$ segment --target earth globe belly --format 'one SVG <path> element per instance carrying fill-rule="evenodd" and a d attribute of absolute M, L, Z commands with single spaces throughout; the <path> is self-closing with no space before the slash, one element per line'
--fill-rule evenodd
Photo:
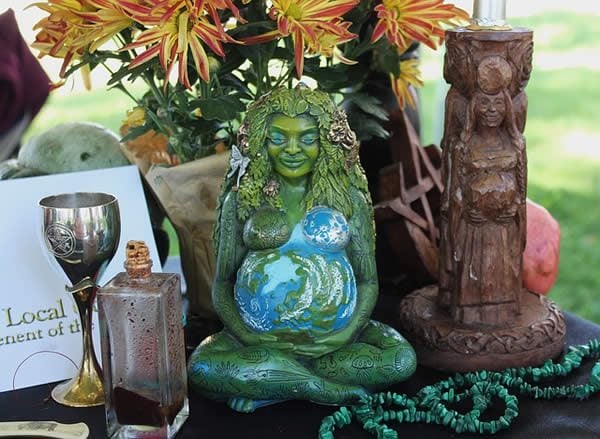
<path fill-rule="evenodd" d="M 257 332 L 267 332 L 275 330 L 279 333 L 289 331 L 288 339 L 300 342 L 341 329 L 348 324 L 356 306 L 356 285 L 353 271 L 344 249 L 327 247 L 314 242 L 310 237 L 311 228 L 307 225 L 308 215 L 304 222 L 296 226 L 289 241 L 280 248 L 249 252 L 238 271 L 235 289 L 235 300 L 241 316 L 248 327 Z"/>

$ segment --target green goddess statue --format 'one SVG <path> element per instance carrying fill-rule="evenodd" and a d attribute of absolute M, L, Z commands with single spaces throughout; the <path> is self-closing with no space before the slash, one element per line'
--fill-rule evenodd
<path fill-rule="evenodd" d="M 224 330 L 205 339 L 190 356 L 188 369 L 191 385 L 207 397 L 225 401 L 235 410 L 249 413 L 262 406 L 292 399 L 304 399 L 325 404 L 350 404 L 367 394 L 408 378 L 415 370 L 416 358 L 413 348 L 395 329 L 370 319 L 378 294 L 378 285 L 375 261 L 373 212 L 365 176 L 358 159 L 358 141 L 348 125 L 345 113 L 336 107 L 327 94 L 301 85 L 293 89 L 279 88 L 262 97 L 249 106 L 246 119 L 238 134 L 238 147 L 233 148 L 231 164 L 220 196 L 215 234 L 217 265 L 212 294 L 214 307 L 224 324 Z"/>

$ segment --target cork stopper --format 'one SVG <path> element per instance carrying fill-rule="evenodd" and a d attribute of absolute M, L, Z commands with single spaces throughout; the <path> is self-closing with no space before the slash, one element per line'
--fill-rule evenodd
<path fill-rule="evenodd" d="M 140 241 L 130 240 L 126 246 L 126 259 L 124 265 L 127 273 L 130 277 L 141 278 L 149 277 L 151 273 L 152 261 L 149 254 L 149 250 L 144 241 Z"/>

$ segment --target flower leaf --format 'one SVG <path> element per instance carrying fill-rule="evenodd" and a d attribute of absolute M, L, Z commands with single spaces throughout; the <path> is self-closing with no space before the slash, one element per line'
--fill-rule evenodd
<path fill-rule="evenodd" d="M 348 113 L 348 121 L 350 126 L 357 136 L 360 141 L 365 141 L 373 139 L 375 137 L 386 139 L 390 137 L 390 133 L 382 126 L 380 121 L 374 119 L 361 111 L 356 111 Z"/>
<path fill-rule="evenodd" d="M 343 64 L 339 64 L 329 67 L 319 67 L 315 68 L 311 63 L 305 63 L 304 70 L 306 75 L 315 79 L 318 83 L 321 90 L 331 93 L 337 92 L 343 89 L 357 86 L 364 82 L 368 74 L 368 66 L 358 64 L 350 66 Z"/>
<path fill-rule="evenodd" d="M 241 94 L 237 94 L 235 95 L 229 95 L 212 98 L 206 98 L 198 99 L 196 102 L 202 113 L 202 117 L 209 120 L 216 120 L 224 122 L 234 120 L 241 112 L 245 111 L 246 105 L 240 100 Z"/>
<path fill-rule="evenodd" d="M 350 102 L 359 107 L 362 111 L 375 117 L 383 121 L 387 121 L 389 118 L 387 111 L 383 107 L 381 101 L 375 97 L 364 93 L 354 93 L 349 95 L 346 99 L 346 101 Z"/>
<path fill-rule="evenodd" d="M 153 128 L 151 124 L 147 123 L 143 125 L 134 127 L 129 129 L 126 135 L 122 137 L 120 141 L 123 143 L 136 138 L 144 134 L 149 131 Z"/>
<path fill-rule="evenodd" d="M 376 45 L 376 50 L 374 50 L 374 59 L 379 68 L 384 72 L 393 74 L 395 76 L 399 76 L 400 72 L 400 68 L 401 54 L 386 41 L 382 39 Z"/>

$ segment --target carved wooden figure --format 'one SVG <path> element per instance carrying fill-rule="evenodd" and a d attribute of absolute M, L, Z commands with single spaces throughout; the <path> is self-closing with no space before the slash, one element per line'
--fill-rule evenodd
<path fill-rule="evenodd" d="M 526 240 L 526 152 L 523 134 L 526 116 L 527 98 L 524 89 L 531 72 L 532 32 L 525 29 L 473 31 L 461 28 L 446 32 L 447 49 L 444 76 L 451 85 L 446 101 L 442 170 L 445 188 L 442 198 L 440 229 L 439 287 L 428 287 L 411 294 L 401 304 L 400 318 L 416 347 L 419 361 L 437 368 L 461 371 L 481 369 L 498 369 L 539 363 L 559 353 L 562 349 L 565 327 L 562 315 L 553 303 L 524 290 L 522 286 L 522 256 Z"/>
<path fill-rule="evenodd" d="M 523 135 L 517 129 L 512 103 L 508 88 L 512 75 L 510 67 L 502 57 L 490 56 L 482 60 L 477 69 L 477 86 L 468 103 L 464 127 L 458 138 L 454 138 L 446 146 L 450 164 L 447 193 L 448 203 L 446 215 L 447 223 L 443 258 L 443 277 L 446 283 L 441 286 L 441 306 L 449 306 L 453 319 L 465 323 L 496 324 L 513 321 L 519 311 L 519 299 L 521 295 L 522 253 L 525 241 L 526 160 Z"/>

